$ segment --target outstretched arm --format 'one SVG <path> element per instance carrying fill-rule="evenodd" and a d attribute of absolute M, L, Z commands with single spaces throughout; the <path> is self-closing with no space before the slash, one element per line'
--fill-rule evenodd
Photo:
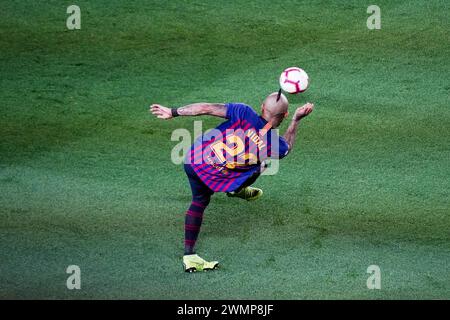
<path fill-rule="evenodd" d="M 189 116 L 208 115 L 220 117 L 225 118 L 227 109 L 225 104 L 211 103 L 194 103 L 176 109 L 176 114 L 180 116 Z M 165 107 L 161 105 L 157 104 L 152 104 L 149 111 L 153 113 L 156 116 L 161 119 L 170 119 L 174 117 L 172 112 L 172 108 Z"/>
<path fill-rule="evenodd" d="M 290 124 L 283 137 L 287 142 L 289 146 L 289 150 L 293 150 L 292 149 L 294 145 L 298 127 L 300 120 L 308 115 L 313 111 L 314 105 L 310 103 L 308 103 L 303 106 L 298 108 L 297 109 Z"/>

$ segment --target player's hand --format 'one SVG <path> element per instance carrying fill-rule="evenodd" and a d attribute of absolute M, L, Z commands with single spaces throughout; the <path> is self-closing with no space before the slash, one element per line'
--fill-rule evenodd
<path fill-rule="evenodd" d="M 158 118 L 163 119 L 168 119 L 172 118 L 172 113 L 171 109 L 158 104 L 152 104 L 149 111 Z"/>
<path fill-rule="evenodd" d="M 297 108 L 294 115 L 293 120 L 298 121 L 303 118 L 307 116 L 312 112 L 314 108 L 314 104 L 310 103 L 307 103 L 301 107 Z"/>

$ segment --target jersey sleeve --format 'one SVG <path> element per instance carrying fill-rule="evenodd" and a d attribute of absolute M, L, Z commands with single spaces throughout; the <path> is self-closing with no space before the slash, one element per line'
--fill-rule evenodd
<path fill-rule="evenodd" d="M 247 119 L 251 119 L 258 116 L 254 110 L 250 107 L 244 104 L 238 103 L 227 103 L 225 106 L 227 107 L 226 116 L 226 118 L 232 121 L 242 120 Z"/>
<path fill-rule="evenodd" d="M 271 151 L 269 155 L 270 158 L 275 159 L 281 159 L 285 157 L 289 152 L 289 146 L 287 142 L 283 137 L 279 136 L 276 137 L 279 139 L 277 139 L 271 143 Z"/>
<path fill-rule="evenodd" d="M 278 158 L 281 159 L 285 157 L 289 152 L 289 146 L 287 142 L 283 137 L 279 137 L 279 151 Z"/>

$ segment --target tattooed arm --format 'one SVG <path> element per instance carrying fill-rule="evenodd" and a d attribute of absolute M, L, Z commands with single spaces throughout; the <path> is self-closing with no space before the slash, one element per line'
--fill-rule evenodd
<path fill-rule="evenodd" d="M 194 103 L 176 109 L 175 115 L 182 116 L 187 116 L 210 115 L 225 118 L 227 109 L 225 104 L 213 103 Z M 161 105 L 157 104 L 152 104 L 150 107 L 150 111 L 156 116 L 161 119 L 170 119 L 174 117 L 174 112 L 173 114 L 172 108 L 165 107 Z"/>

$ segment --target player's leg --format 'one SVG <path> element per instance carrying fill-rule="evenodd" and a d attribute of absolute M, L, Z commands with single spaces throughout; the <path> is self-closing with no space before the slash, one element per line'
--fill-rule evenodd
<path fill-rule="evenodd" d="M 210 201 L 211 194 L 202 190 L 201 186 L 194 182 L 194 186 L 191 186 L 193 193 L 192 201 L 186 213 L 185 218 L 185 254 L 195 254 L 195 246 L 201 226 L 203 220 L 203 216 L 204 212 Z"/>
<path fill-rule="evenodd" d="M 195 271 L 200 271 L 204 270 L 215 269 L 218 265 L 218 261 L 209 262 L 199 257 L 195 252 L 195 246 L 200 230 L 203 219 L 204 212 L 210 201 L 211 196 L 214 192 L 207 187 L 199 178 L 190 165 L 185 165 L 185 170 L 188 177 L 192 192 L 192 201 L 185 215 L 185 251 L 183 259 L 183 263 L 186 271 L 190 272 Z"/>

